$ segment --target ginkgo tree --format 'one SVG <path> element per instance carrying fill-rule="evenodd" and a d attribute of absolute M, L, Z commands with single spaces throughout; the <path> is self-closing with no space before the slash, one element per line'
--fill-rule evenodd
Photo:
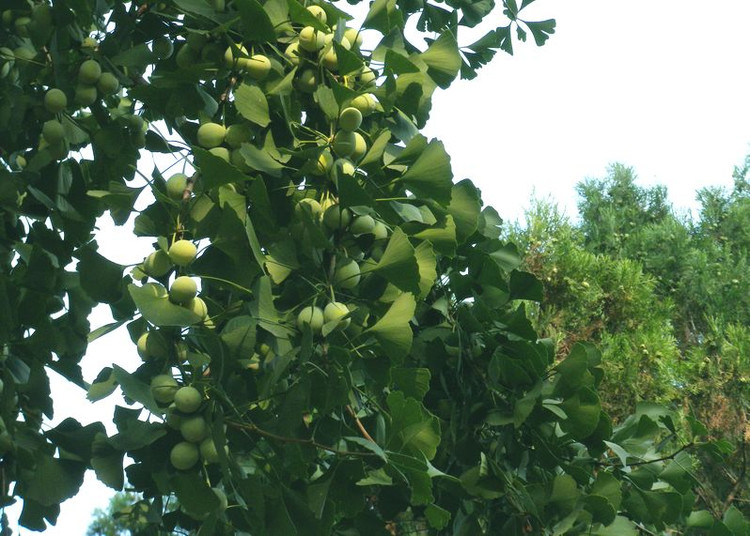
<path fill-rule="evenodd" d="M 501 220 L 469 180 L 454 181 L 444 145 L 421 136 L 436 88 L 447 88 L 459 74 L 468 79 L 500 49 L 512 52 L 512 34 L 544 44 L 555 22 L 524 21 L 520 11 L 533 1 L 503 0 L 504 25 L 459 49 L 462 28 L 475 26 L 493 11 L 493 2 L 373 1 L 360 23 L 335 3 L 288 0 L 44 1 L 10 0 L 3 3 L 0 49 L 0 204 L 2 208 L 0 289 L 2 505 L 23 502 L 20 524 L 36 531 L 55 523 L 63 502 L 77 493 L 87 469 L 112 488 L 134 490 L 142 500 L 132 511 L 146 519 L 142 534 L 175 531 L 205 534 L 530 534 L 634 534 L 682 524 L 722 534 L 745 534 L 744 519 L 733 509 L 721 521 L 693 507 L 690 449 L 710 447 L 699 424 L 679 435 L 671 411 L 646 405 L 616 430 L 598 402 L 599 352 L 582 343 L 557 363 L 551 342 L 537 338 L 522 302 L 541 299 L 541 285 L 520 266 L 519 252 L 499 239 Z M 118 433 L 108 435 L 102 423 L 81 424 L 72 415 L 50 430 L 41 424 L 53 413 L 47 370 L 54 370 L 99 400 L 120 389 L 127 402 L 111 416 Z M 135 371 L 112 365 L 87 382 L 78 366 L 88 342 L 126 328 L 142 364 Z M 153 242 L 153 251 L 124 267 L 98 253 L 96 219 L 105 214 Z M 87 317 L 97 303 L 109 306 L 115 322 L 92 330 Z M 144 171 L 142 156 L 159 152 L 181 161 Z M 417 44 L 404 30 L 411 22 L 425 39 Z M 151 194 L 153 203 L 136 212 L 135 203 Z M 373 48 L 365 48 L 361 33 L 376 35 Z"/>

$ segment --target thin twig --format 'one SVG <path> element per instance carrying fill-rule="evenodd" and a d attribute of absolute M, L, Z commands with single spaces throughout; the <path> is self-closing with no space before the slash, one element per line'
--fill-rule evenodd
<path fill-rule="evenodd" d="M 369 441 L 376 443 L 374 439 L 370 435 L 350 405 L 347 405 L 346 408 L 350 415 L 353 417 L 358 428 L 363 437 Z"/>

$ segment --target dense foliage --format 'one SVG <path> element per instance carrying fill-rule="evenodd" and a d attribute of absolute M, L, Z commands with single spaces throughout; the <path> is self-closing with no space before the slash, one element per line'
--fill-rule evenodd
<path fill-rule="evenodd" d="M 429 114 L 431 94 L 461 73 L 468 78 L 499 49 L 511 50 L 511 33 L 544 44 L 555 23 L 523 21 L 518 15 L 532 0 L 502 2 L 508 23 L 459 51 L 460 26 L 476 26 L 494 5 L 490 2 L 373 1 L 361 25 L 379 44 L 367 50 L 345 12 L 329 2 L 301 4 L 294 0 L 171 0 L 162 3 L 11 0 L 2 15 L 0 85 L 1 202 L 0 337 L 2 360 L 2 504 L 23 501 L 20 524 L 37 531 L 56 521 L 62 502 L 76 493 L 88 468 L 115 490 L 127 485 L 142 497 L 133 511 L 145 517 L 144 535 L 174 530 L 204 534 L 399 534 L 422 532 L 453 534 L 634 534 L 686 523 L 722 534 L 745 534 L 745 523 L 732 508 L 720 519 L 693 508 L 690 446 L 712 448 L 697 422 L 689 435 L 677 439 L 673 413 L 647 404 L 614 430 L 596 395 L 602 376 L 598 350 L 582 342 L 556 361 L 552 342 L 538 337 L 526 315 L 525 301 L 542 298 L 542 287 L 532 275 L 518 269 L 521 260 L 514 247 L 500 240 L 499 219 L 469 180 L 454 182 L 443 144 L 418 134 Z M 101 423 L 81 424 L 71 416 L 52 429 L 41 428 L 55 408 L 47 387 L 50 368 L 86 389 L 94 401 L 120 389 L 131 404 L 112 415 L 118 432 L 108 437 Z M 87 343 L 125 325 L 143 362 L 135 371 L 107 366 L 89 385 L 78 367 Z M 132 220 L 134 235 L 151 238 L 155 250 L 129 270 L 97 252 L 96 218 L 106 213 L 119 225 Z M 87 316 L 97 302 L 109 305 L 116 322 L 91 330 Z M 415 45 L 403 33 L 411 20 L 431 38 Z M 147 156 L 159 154 L 150 177 L 142 172 Z M 135 202 L 150 193 L 154 202 L 135 214 Z"/>
<path fill-rule="evenodd" d="M 732 191 L 715 188 L 699 191 L 700 209 L 696 215 L 679 214 L 667 202 L 665 187 L 639 187 L 633 169 L 614 164 L 605 179 L 589 179 L 578 185 L 580 221 L 575 224 L 560 215 L 553 203 L 536 201 L 524 224 L 512 233 L 519 243 L 526 245 L 525 265 L 545 282 L 545 297 L 535 315 L 535 326 L 544 334 L 556 338 L 561 349 L 581 339 L 597 342 L 602 351 L 605 374 L 601 389 L 603 406 L 617 420 L 629 414 L 641 400 L 655 400 L 679 410 L 683 420 L 697 417 L 707 424 L 710 435 L 718 439 L 726 455 L 716 459 L 704 456 L 697 472 L 701 485 L 696 490 L 704 504 L 718 515 L 735 503 L 743 510 L 747 493 L 745 478 L 747 424 L 748 316 L 747 226 L 748 206 L 747 165 L 735 171 Z"/>

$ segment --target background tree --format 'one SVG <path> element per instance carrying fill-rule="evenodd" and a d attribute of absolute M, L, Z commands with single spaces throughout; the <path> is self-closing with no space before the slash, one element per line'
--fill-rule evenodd
<path fill-rule="evenodd" d="M 586 180 L 579 185 L 580 224 L 574 225 L 558 213 L 554 204 L 536 201 L 527 216 L 526 225 L 514 229 L 514 237 L 528 246 L 525 264 L 545 282 L 545 295 L 535 320 L 540 332 L 553 335 L 562 342 L 561 348 L 581 339 L 599 342 L 603 353 L 603 406 L 618 420 L 633 410 L 639 400 L 657 400 L 683 410 L 684 416 L 704 419 L 713 435 L 731 442 L 724 447 L 734 453 L 729 465 L 704 458 L 701 481 L 707 484 L 698 490 L 704 502 L 716 510 L 727 509 L 736 497 L 743 505 L 745 464 L 747 349 L 747 236 L 743 223 L 747 215 L 747 167 L 736 169 L 734 190 L 706 189 L 697 194 L 702 207 L 695 219 L 679 215 L 666 202 L 665 187 L 644 188 L 637 185 L 634 170 L 614 164 L 604 180 Z"/>
<path fill-rule="evenodd" d="M 523 21 L 519 13 L 532 1 L 503 0 L 507 23 L 460 50 L 461 26 L 476 26 L 494 6 L 485 2 L 445 5 L 375 0 L 359 28 L 346 26 L 351 17 L 332 3 L 274 0 L 130 2 L 10 1 L 2 15 L 0 129 L 3 239 L 0 291 L 3 396 L 2 505 L 23 500 L 20 524 L 38 531 L 55 522 L 62 502 L 76 493 L 88 468 L 115 490 L 127 481 L 140 496 L 137 511 L 149 522 L 143 533 L 184 531 L 205 534 L 402 534 L 415 528 L 450 534 L 634 534 L 690 525 L 743 535 L 746 522 L 731 508 L 722 516 L 692 513 L 692 448 L 713 449 L 700 425 L 678 438 L 672 411 L 644 404 L 616 430 L 599 401 L 601 355 L 591 344 L 575 344 L 557 361 L 552 341 L 540 339 L 526 315 L 526 302 L 542 299 L 541 283 L 520 268 L 518 250 L 500 239 L 500 220 L 469 180 L 454 182 L 444 146 L 419 134 L 428 116 L 434 90 L 447 87 L 461 73 L 468 78 L 499 49 L 512 50 L 511 34 L 543 44 L 554 28 L 554 21 Z M 129 403 L 112 415 L 117 432 L 109 436 L 102 423 L 81 424 L 71 416 L 52 429 L 41 428 L 54 409 L 48 386 L 47 370 L 52 368 L 99 400 L 120 388 Z M 143 363 L 134 371 L 106 366 L 89 385 L 78 366 L 88 342 L 125 326 Z M 120 226 L 133 217 L 133 235 L 147 239 L 154 250 L 124 267 L 98 253 L 95 220 L 106 212 Z M 109 305 L 115 322 L 91 331 L 87 315 L 97 303 Z M 413 44 L 403 31 L 409 21 L 431 37 Z M 359 39 L 360 29 L 372 31 L 378 44 L 370 51 Z M 141 162 L 157 153 L 150 176 Z"/>

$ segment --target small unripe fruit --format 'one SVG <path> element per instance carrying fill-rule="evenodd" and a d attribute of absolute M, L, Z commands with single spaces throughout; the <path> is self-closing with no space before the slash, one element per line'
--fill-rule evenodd
<path fill-rule="evenodd" d="M 191 263 L 195 258 L 197 254 L 197 247 L 192 242 L 182 239 L 174 242 L 170 247 L 168 251 L 168 255 L 172 262 L 178 266 L 183 267 Z"/>
<path fill-rule="evenodd" d="M 356 170 L 353 164 L 348 160 L 344 158 L 340 158 L 335 161 L 333 170 L 335 179 L 343 175 L 354 176 Z"/>
<path fill-rule="evenodd" d="M 339 320 L 339 324 L 337 325 L 337 329 L 345 329 L 352 323 L 350 318 L 341 321 L 342 318 L 349 314 L 350 311 L 346 305 L 340 302 L 331 302 L 324 308 L 324 321 L 327 323 Z"/>
<path fill-rule="evenodd" d="M 340 129 L 351 132 L 357 130 L 361 126 L 362 120 L 362 113 L 357 108 L 351 107 L 346 107 L 341 113 L 339 117 L 338 125 Z"/>
<path fill-rule="evenodd" d="M 315 169 L 314 173 L 318 175 L 323 175 L 327 173 L 332 168 L 334 161 L 333 157 L 330 151 L 326 149 L 319 155 Z"/>
<path fill-rule="evenodd" d="M 302 198 L 295 207 L 295 213 L 299 216 L 302 211 L 308 211 L 314 222 L 322 215 L 323 211 L 322 206 L 315 199 L 309 198 Z"/>
<path fill-rule="evenodd" d="M 314 52 L 322 48 L 325 43 L 325 34 L 316 30 L 310 26 L 305 26 L 299 33 L 299 47 L 310 52 Z"/>
<path fill-rule="evenodd" d="M 43 137 L 51 146 L 63 140 L 65 134 L 63 126 L 58 120 L 50 120 L 43 123 L 42 134 Z"/>
<path fill-rule="evenodd" d="M 242 143 L 251 141 L 253 137 L 253 133 L 251 129 L 248 125 L 242 123 L 238 123 L 229 126 L 226 131 L 224 140 L 231 148 L 236 149 L 240 148 Z"/>
<path fill-rule="evenodd" d="M 159 37 L 153 41 L 152 46 L 152 51 L 157 58 L 161 59 L 165 59 L 170 58 L 174 51 L 174 46 L 170 38 L 164 37 Z"/>
<path fill-rule="evenodd" d="M 309 5 L 306 9 L 316 18 L 321 22 L 325 24 L 327 21 L 327 17 L 326 13 L 323 8 L 317 5 Z"/>
<path fill-rule="evenodd" d="M 202 395 L 199 390 L 191 386 L 183 386 L 175 393 L 174 400 L 175 407 L 180 411 L 184 413 L 192 413 L 198 410 L 203 400 Z"/>
<path fill-rule="evenodd" d="M 290 61 L 292 65 L 297 66 L 300 64 L 300 58 L 299 43 L 295 41 L 287 46 L 285 50 L 284 54 Z"/>
<path fill-rule="evenodd" d="M 92 85 L 97 83 L 102 73 L 100 64 L 95 60 L 90 59 L 84 61 L 79 68 L 78 77 L 78 81 L 82 84 Z"/>
<path fill-rule="evenodd" d="M 373 232 L 375 228 L 376 224 L 375 220 L 371 216 L 367 215 L 356 217 L 350 226 L 350 232 L 355 235 L 369 234 Z"/>
<path fill-rule="evenodd" d="M 343 289 L 351 290 L 359 284 L 361 276 L 359 265 L 355 261 L 351 260 L 346 263 L 341 265 L 335 270 L 333 278 L 333 283 Z"/>
<path fill-rule="evenodd" d="M 199 448 L 202 459 L 207 463 L 217 463 L 220 461 L 220 457 L 218 453 L 218 450 L 214 441 L 211 437 L 206 437 L 200 444 Z"/>
<path fill-rule="evenodd" d="M 372 232 L 373 232 L 375 240 L 384 240 L 388 238 L 388 230 L 386 226 L 380 221 L 376 221 Z"/>
<path fill-rule="evenodd" d="M 179 431 L 183 418 L 183 416 L 178 413 L 176 407 L 173 402 L 168 408 L 166 413 L 166 417 L 165 421 L 168 426 L 173 429 Z"/>
<path fill-rule="evenodd" d="M 208 316 L 208 309 L 206 304 L 204 300 L 199 297 L 194 298 L 183 305 L 203 320 L 205 320 Z"/>
<path fill-rule="evenodd" d="M 249 55 L 246 48 L 240 44 L 235 47 L 230 46 L 226 50 L 224 56 L 224 60 L 227 67 L 231 68 L 240 67 L 240 64 L 243 59 L 247 59 Z"/>
<path fill-rule="evenodd" d="M 226 132 L 226 128 L 222 125 L 211 122 L 209 123 L 205 123 L 198 128 L 197 135 L 197 140 L 199 145 L 208 149 L 219 146 L 223 142 Z"/>
<path fill-rule="evenodd" d="M 170 462 L 177 470 L 187 470 L 193 467 L 199 460 L 199 451 L 197 446 L 192 443 L 183 441 L 175 445 L 170 452 Z"/>
<path fill-rule="evenodd" d="M 188 177 L 182 173 L 178 173 L 171 176 L 166 182 L 166 189 L 168 197 L 176 201 L 182 201 L 184 191 L 187 185 Z"/>
<path fill-rule="evenodd" d="M 48 112 L 55 114 L 63 111 L 68 106 L 67 98 L 64 92 L 57 88 L 52 88 L 45 94 L 44 101 L 44 105 Z"/>
<path fill-rule="evenodd" d="M 325 210 L 323 217 L 323 222 L 329 229 L 334 230 L 346 228 L 349 224 L 351 220 L 351 212 L 347 209 L 341 209 L 339 205 L 333 205 Z"/>
<path fill-rule="evenodd" d="M 351 155 L 354 151 L 357 140 L 356 141 L 355 133 L 343 130 L 339 130 L 335 135 L 332 142 L 332 148 L 337 155 L 344 157 Z"/>
<path fill-rule="evenodd" d="M 97 89 L 104 95 L 110 95 L 114 94 L 118 91 L 119 87 L 119 82 L 116 76 L 108 72 L 104 72 L 106 73 L 102 73 L 97 82 Z"/>
<path fill-rule="evenodd" d="M 215 147 L 208 150 L 213 155 L 223 160 L 228 163 L 229 163 L 231 159 L 231 155 L 229 150 L 225 147 Z"/>
<path fill-rule="evenodd" d="M 170 404 L 174 401 L 174 396 L 179 387 L 175 379 L 169 375 L 157 375 L 152 378 L 150 386 L 151 391 L 155 400 L 162 404 Z"/>
<path fill-rule="evenodd" d="M 302 71 L 299 76 L 297 80 L 297 86 L 300 91 L 307 93 L 313 93 L 317 86 L 317 75 L 314 69 L 308 68 Z"/>
<path fill-rule="evenodd" d="M 203 415 L 194 415 L 192 416 L 184 417 L 180 426 L 180 431 L 184 439 L 192 443 L 199 443 L 207 437 L 208 433 L 208 427 Z"/>
<path fill-rule="evenodd" d="M 364 94 L 356 97 L 350 102 L 350 106 L 357 108 L 361 112 L 364 117 L 374 112 L 376 108 L 376 102 L 373 96 L 369 94 Z"/>
<path fill-rule="evenodd" d="M 307 324 L 314 333 L 319 333 L 324 323 L 324 314 L 322 308 L 315 306 L 308 306 L 301 310 L 297 317 L 297 326 L 301 331 Z"/>
<path fill-rule="evenodd" d="M 351 154 L 351 158 L 355 161 L 359 160 L 366 154 L 367 150 L 367 145 L 366 141 L 362 135 L 358 132 L 354 132 L 355 142 L 354 149 Z"/>
<path fill-rule="evenodd" d="M 142 333 L 137 342 L 137 350 L 140 357 L 145 361 L 152 359 L 166 359 L 169 355 L 169 350 L 167 342 L 161 333 L 154 331 Z"/>
<path fill-rule="evenodd" d="M 268 75 L 271 69 L 271 62 L 265 55 L 259 54 L 255 54 L 241 62 L 241 68 L 252 78 L 256 80 L 262 80 Z"/>
<path fill-rule="evenodd" d="M 361 71 L 357 76 L 357 78 L 361 85 L 365 87 L 369 87 L 374 85 L 376 81 L 377 77 L 374 71 L 368 67 L 364 67 Z"/>
<path fill-rule="evenodd" d="M 360 31 L 356 29 L 352 28 L 346 28 L 345 33 L 344 31 L 344 36 L 351 44 L 353 48 L 358 48 L 362 45 L 363 41 L 363 37 Z"/>
<path fill-rule="evenodd" d="M 187 303 L 194 299 L 197 293 L 197 284 L 193 279 L 187 276 L 180 276 L 175 279 L 169 290 L 169 300 L 175 303 L 182 304 Z"/>
<path fill-rule="evenodd" d="M 75 90 L 74 101 L 78 104 L 85 107 L 91 105 L 97 100 L 98 96 L 97 88 L 94 86 L 82 85 L 78 85 Z"/>

